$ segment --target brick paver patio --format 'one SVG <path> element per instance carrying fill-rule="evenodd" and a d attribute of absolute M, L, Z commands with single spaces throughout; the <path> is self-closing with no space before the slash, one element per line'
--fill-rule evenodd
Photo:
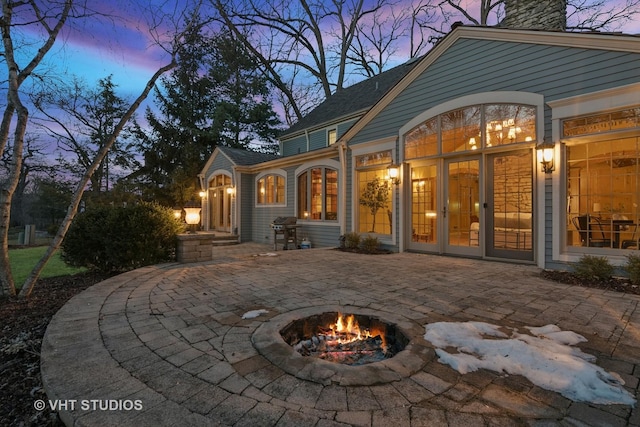
<path fill-rule="evenodd" d="M 49 326 L 42 347 L 42 376 L 49 399 L 75 403 L 60 414 L 66 425 L 85 426 L 231 425 L 236 426 L 426 426 L 573 425 L 640 426 L 639 410 L 625 405 L 598 405 L 573 401 L 536 386 L 524 377 L 483 370 L 463 375 L 438 361 L 432 346 L 422 338 L 425 324 L 437 321 L 482 321 L 512 327 L 554 325 L 581 334 L 589 340 L 578 347 L 597 358 L 598 365 L 623 377 L 627 389 L 638 398 L 640 373 L 640 297 L 549 282 L 539 277 L 539 269 L 533 266 L 409 253 L 371 256 L 319 249 L 276 252 L 277 256 L 257 256 L 273 251 L 268 245 L 244 244 L 219 248 L 212 262 L 193 264 L 169 264 L 144 268 L 109 279 L 76 296 L 57 313 Z M 310 372 L 275 356 L 265 357 L 271 346 L 260 332 L 279 317 L 298 310 L 314 310 L 319 306 L 378 312 L 405 323 L 414 336 L 411 351 L 420 356 L 420 361 L 390 363 L 388 372 L 358 375 L 347 369 L 342 374 Z M 242 320 L 242 314 L 260 308 L 269 312 L 255 318 Z"/>

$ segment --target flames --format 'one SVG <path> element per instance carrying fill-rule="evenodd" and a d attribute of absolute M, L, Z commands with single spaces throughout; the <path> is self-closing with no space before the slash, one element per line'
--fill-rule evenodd
<path fill-rule="evenodd" d="M 344 314 L 334 312 L 314 316 L 294 322 L 281 332 L 284 339 L 301 355 L 313 357 L 336 363 L 351 365 L 360 365 L 376 362 L 391 357 L 398 352 L 398 344 L 394 330 L 389 334 L 388 325 L 374 318 L 362 315 Z M 359 319 L 362 325 L 358 324 Z"/>
<path fill-rule="evenodd" d="M 340 312 L 338 316 L 335 324 L 331 324 L 329 328 L 338 343 L 343 344 L 365 340 L 369 338 L 378 338 L 382 340 L 381 346 L 383 350 L 386 350 L 385 334 L 385 330 L 360 328 L 360 327 L 354 315 L 343 316 Z"/>

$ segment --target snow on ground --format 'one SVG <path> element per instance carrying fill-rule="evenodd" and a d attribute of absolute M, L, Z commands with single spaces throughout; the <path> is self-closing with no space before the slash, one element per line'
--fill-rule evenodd
<path fill-rule="evenodd" d="M 264 309 L 258 309 L 260 310 L 255 310 L 249 311 L 243 314 L 242 319 L 248 319 L 255 318 L 261 315 L 261 314 L 265 314 L 269 312 L 268 311 Z"/>
<path fill-rule="evenodd" d="M 584 401 L 599 404 L 620 404 L 635 405 L 635 398 L 623 388 L 624 380 L 617 374 L 608 372 L 594 364 L 595 357 L 583 352 L 578 348 L 571 346 L 587 340 L 582 336 L 570 331 L 563 331 L 553 324 L 541 327 L 527 327 L 530 334 L 519 333 L 517 329 L 504 328 L 483 322 L 438 322 L 425 325 L 426 333 L 424 337 L 434 345 L 440 362 L 449 365 L 462 374 L 475 371 L 482 368 L 514 375 L 523 375 L 539 387 L 558 392 L 574 401 Z M 444 349 L 455 347 L 458 353 L 450 353 Z"/>

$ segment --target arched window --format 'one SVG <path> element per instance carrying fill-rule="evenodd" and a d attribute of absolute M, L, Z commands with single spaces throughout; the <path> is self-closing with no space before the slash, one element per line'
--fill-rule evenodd
<path fill-rule="evenodd" d="M 536 141 L 536 106 L 519 104 L 502 103 L 473 105 L 445 112 L 429 119 L 421 123 L 406 134 L 404 148 L 404 159 L 411 159 L 434 156 L 441 154 L 465 151 L 470 151 L 504 145 Z"/>
<path fill-rule="evenodd" d="M 336 221 L 338 213 L 338 173 L 336 169 L 325 167 L 315 167 L 306 170 L 298 175 L 297 182 L 297 194 L 298 198 L 297 209 L 297 215 L 299 219 L 319 221 Z"/>
<path fill-rule="evenodd" d="M 257 184 L 257 204 L 262 205 L 270 205 L 277 204 L 281 205 L 285 203 L 285 179 L 283 176 L 275 174 L 269 174 L 258 179 Z"/>

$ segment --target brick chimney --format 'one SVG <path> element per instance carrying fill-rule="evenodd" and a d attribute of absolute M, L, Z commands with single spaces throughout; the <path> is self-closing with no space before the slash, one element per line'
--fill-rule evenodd
<path fill-rule="evenodd" d="M 534 29 L 556 31 L 566 31 L 566 0 L 505 0 L 505 17 L 499 26 L 516 29 Z"/>

